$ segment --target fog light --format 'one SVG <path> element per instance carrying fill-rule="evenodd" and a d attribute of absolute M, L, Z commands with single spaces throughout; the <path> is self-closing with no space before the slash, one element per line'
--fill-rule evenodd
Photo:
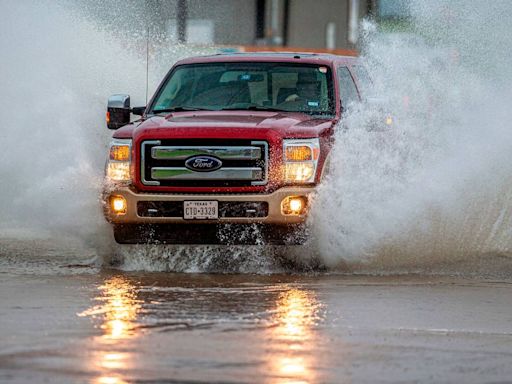
<path fill-rule="evenodd" d="M 127 203 L 125 198 L 121 196 L 115 196 L 111 197 L 111 207 L 114 213 L 119 214 L 125 214 L 127 209 Z"/>
<path fill-rule="evenodd" d="M 292 197 L 287 197 L 282 201 L 281 205 L 282 213 L 285 215 L 300 215 L 305 212 L 306 204 L 306 197 L 302 196 L 294 196 Z"/>

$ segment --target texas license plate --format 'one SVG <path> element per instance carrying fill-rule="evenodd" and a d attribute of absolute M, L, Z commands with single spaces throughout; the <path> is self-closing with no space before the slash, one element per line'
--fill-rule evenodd
<path fill-rule="evenodd" d="M 184 219 L 218 219 L 218 201 L 184 201 Z"/>

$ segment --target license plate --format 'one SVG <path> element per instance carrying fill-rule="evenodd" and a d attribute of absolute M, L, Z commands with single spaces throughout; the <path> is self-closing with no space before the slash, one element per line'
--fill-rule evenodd
<path fill-rule="evenodd" d="M 184 201 L 184 219 L 218 219 L 218 201 Z"/>

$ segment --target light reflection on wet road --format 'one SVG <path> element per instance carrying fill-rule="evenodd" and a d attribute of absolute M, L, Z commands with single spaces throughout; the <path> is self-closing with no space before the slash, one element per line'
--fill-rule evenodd
<path fill-rule="evenodd" d="M 229 333 L 245 330 L 249 332 L 263 330 L 263 339 L 269 342 L 262 354 L 263 359 L 256 364 L 258 376 L 268 376 L 268 381 L 275 383 L 299 383 L 316 382 L 315 367 L 315 355 L 310 353 L 317 337 L 314 329 L 322 320 L 322 305 L 317 301 L 313 292 L 299 288 L 287 282 L 291 277 L 282 277 L 285 283 L 267 286 L 258 284 L 254 287 L 244 284 L 225 287 L 218 282 L 240 279 L 233 276 L 192 276 L 191 283 L 185 283 L 186 287 L 159 286 L 156 282 L 148 286 L 140 286 L 141 282 L 121 275 L 115 275 L 97 287 L 98 295 L 93 298 L 94 305 L 78 314 L 79 317 L 89 317 L 102 334 L 93 338 L 91 349 L 98 351 L 92 354 L 91 369 L 101 374 L 91 382 L 99 384 L 120 384 L 128 382 L 130 369 L 135 365 L 139 352 L 135 346 L 137 338 L 147 336 L 152 331 L 162 333 L 192 330 L 207 330 Z M 202 286 L 205 279 L 214 282 L 214 286 Z M 253 303 L 249 301 L 254 294 L 259 299 Z M 175 278 L 187 280 L 187 276 L 171 276 Z M 244 311 L 244 305 L 250 308 L 250 312 Z M 160 280 L 166 281 L 165 276 L 159 275 Z M 242 374 L 239 380 L 246 381 Z M 208 302 L 201 302 L 206 297 Z"/>
<path fill-rule="evenodd" d="M 321 319 L 318 312 L 322 309 L 313 294 L 297 288 L 293 288 L 282 293 L 277 302 L 276 326 L 271 331 L 271 339 L 276 341 L 283 346 L 273 353 L 270 361 L 269 372 L 275 372 L 282 382 L 315 382 L 315 366 L 314 355 L 308 353 L 309 349 L 315 341 L 315 327 Z"/>
<path fill-rule="evenodd" d="M 101 350 L 93 355 L 92 363 L 94 370 L 99 370 L 102 374 L 92 382 L 99 384 L 120 384 L 127 383 L 116 372 L 125 371 L 133 363 L 131 354 L 116 348 L 119 341 L 132 338 L 138 335 L 135 329 L 137 315 L 141 308 L 141 301 L 136 298 L 135 286 L 122 277 L 111 277 L 98 287 L 99 295 L 93 299 L 99 303 L 77 315 L 79 316 L 88 316 L 94 319 L 104 334 L 93 339 L 93 346 Z"/>
<path fill-rule="evenodd" d="M 0 282 L 2 305 L 0 309 L 0 382 L 19 383 L 31 382 L 116 384 L 131 383 L 217 382 L 314 383 L 322 382 L 365 383 L 405 381 L 452 382 L 506 381 L 512 374 L 512 309 L 510 305 L 511 283 L 432 277 L 402 276 L 381 277 L 321 275 L 229 275 L 150 273 L 123 273 L 118 271 L 98 270 L 93 272 L 43 276 L 3 273 Z"/>

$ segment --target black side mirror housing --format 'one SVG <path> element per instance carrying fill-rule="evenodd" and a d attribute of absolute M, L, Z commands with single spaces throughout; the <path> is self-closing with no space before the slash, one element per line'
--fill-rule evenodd
<path fill-rule="evenodd" d="M 131 109 L 131 113 L 134 115 L 143 116 L 146 109 L 146 106 L 142 106 L 144 107 L 134 107 Z"/>
<path fill-rule="evenodd" d="M 107 107 L 106 121 L 108 129 L 117 129 L 129 123 L 130 121 L 130 96 L 125 94 L 117 94 L 109 97 Z"/>

